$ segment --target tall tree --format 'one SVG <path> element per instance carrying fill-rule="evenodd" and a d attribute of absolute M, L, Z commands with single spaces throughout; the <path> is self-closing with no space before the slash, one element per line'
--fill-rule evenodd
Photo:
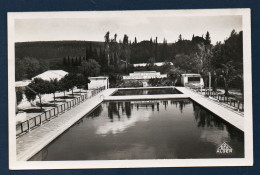
<path fill-rule="evenodd" d="M 105 50 L 104 48 L 105 52 L 105 58 L 107 61 L 107 70 L 110 64 L 110 37 L 109 39 L 110 32 L 108 31 L 105 35 L 104 37 L 105 41 Z"/>
<path fill-rule="evenodd" d="M 182 35 L 180 33 L 178 40 L 178 41 L 182 41 Z"/>
<path fill-rule="evenodd" d="M 100 65 L 95 60 L 92 59 L 82 62 L 82 65 L 80 67 L 80 71 L 83 75 L 87 77 L 92 76 L 96 76 L 100 74 Z"/>
<path fill-rule="evenodd" d="M 209 32 L 207 30 L 205 41 L 206 39 L 205 43 L 206 45 L 210 45 L 211 44 L 211 40 Z"/>
<path fill-rule="evenodd" d="M 122 52 L 123 51 L 122 55 L 124 59 L 125 63 L 125 69 L 127 72 L 127 68 L 130 61 L 130 52 L 128 40 L 128 37 L 125 33 L 123 40 L 123 48 Z"/>

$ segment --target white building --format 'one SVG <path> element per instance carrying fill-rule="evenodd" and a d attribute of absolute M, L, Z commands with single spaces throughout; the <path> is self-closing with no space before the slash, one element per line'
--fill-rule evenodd
<path fill-rule="evenodd" d="M 148 66 L 149 63 L 137 63 L 132 65 L 134 66 L 132 67 L 144 67 Z M 157 66 L 162 66 L 166 63 L 164 62 L 155 62 L 154 65 Z M 173 63 L 171 62 L 167 62 L 171 65 L 173 65 Z"/>
<path fill-rule="evenodd" d="M 204 86 L 204 82 L 203 79 L 200 74 L 182 74 L 181 78 L 181 82 L 183 86 L 192 85 L 202 87 Z"/>
<path fill-rule="evenodd" d="M 31 80 L 25 80 L 21 81 L 17 81 L 15 82 L 15 86 L 16 88 L 20 87 L 24 87 L 30 84 L 31 82 Z"/>
<path fill-rule="evenodd" d="M 133 73 L 128 74 L 130 75 L 128 76 L 123 76 L 123 79 L 126 80 L 146 80 L 156 78 L 167 78 L 167 74 L 160 74 L 160 72 L 152 71 L 137 71 Z"/>
<path fill-rule="evenodd" d="M 62 79 L 64 76 L 68 74 L 68 72 L 61 70 L 50 70 L 46 71 L 32 78 L 33 81 L 36 78 L 40 78 L 44 80 L 50 81 L 51 80 L 57 79 L 58 80 Z"/>
<path fill-rule="evenodd" d="M 109 88 L 109 78 L 104 76 L 100 76 L 98 77 L 89 77 L 87 78 L 91 81 L 88 85 L 88 89 L 94 89 L 99 88 L 105 86 L 106 89 Z"/>

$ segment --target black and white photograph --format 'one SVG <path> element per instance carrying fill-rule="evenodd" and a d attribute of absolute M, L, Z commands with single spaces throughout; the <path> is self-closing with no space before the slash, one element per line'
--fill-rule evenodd
<path fill-rule="evenodd" d="M 8 12 L 8 86 L 9 108 L 9 169 L 27 169 L 107 168 L 162 167 L 221 166 L 253 166 L 252 100 L 251 55 L 251 34 L 250 9 L 206 9 L 204 10 L 155 10 L 133 11 L 91 11 L 69 12 Z"/>

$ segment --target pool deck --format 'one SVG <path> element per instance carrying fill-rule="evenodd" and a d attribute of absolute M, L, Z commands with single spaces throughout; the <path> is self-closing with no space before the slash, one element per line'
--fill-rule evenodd
<path fill-rule="evenodd" d="M 184 87 L 177 87 L 175 88 L 184 94 L 186 94 L 191 99 L 207 109 L 218 116 L 226 121 L 237 128 L 243 131 L 244 131 L 244 117 L 233 111 L 207 98 L 202 95 L 192 91 L 192 90 L 189 89 Z"/>
<path fill-rule="evenodd" d="M 92 110 L 103 101 L 103 97 L 111 95 L 117 89 L 108 89 L 103 91 L 95 96 L 89 99 L 77 106 L 62 114 L 48 122 L 24 135 L 16 139 L 16 149 L 17 161 L 25 161 L 29 159 L 47 145 L 60 135 L 66 130 L 74 124 L 86 114 Z"/>
<path fill-rule="evenodd" d="M 243 131 L 244 131 L 244 117 L 233 111 L 222 106 L 187 88 L 183 87 L 177 87 L 175 88 L 184 94 L 172 94 L 150 95 L 142 95 L 120 96 L 110 96 L 118 90 L 116 89 L 109 89 L 105 90 L 100 93 L 68 111 L 60 115 L 54 119 L 47 123 L 43 124 L 43 125 L 16 139 L 16 149 L 17 161 L 25 161 L 29 159 L 47 145 L 60 135 L 66 130 L 74 124 L 85 115 L 91 111 L 101 103 L 104 101 L 117 100 L 134 100 L 165 99 L 177 98 L 181 99 L 185 98 L 189 98 L 198 103 L 234 126 Z M 157 88 L 162 88 L 161 86 Z"/>

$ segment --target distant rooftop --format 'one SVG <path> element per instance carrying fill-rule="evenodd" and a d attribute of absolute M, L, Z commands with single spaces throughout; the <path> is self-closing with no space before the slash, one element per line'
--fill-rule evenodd
<path fill-rule="evenodd" d="M 61 70 L 50 70 L 46 71 L 32 78 L 32 80 L 36 78 L 41 78 L 41 79 L 49 81 L 52 80 L 56 79 L 59 80 L 64 77 L 64 76 L 68 74 L 68 72 Z"/>
<path fill-rule="evenodd" d="M 108 77 L 106 76 L 99 76 L 97 77 L 88 77 L 88 79 L 93 79 L 91 80 L 96 79 L 108 79 Z"/>
<path fill-rule="evenodd" d="M 25 80 L 21 81 L 16 81 L 15 83 L 15 87 L 22 87 L 26 86 L 31 83 L 31 80 Z"/>
<path fill-rule="evenodd" d="M 202 76 L 200 74 L 196 73 L 190 73 L 186 74 L 180 74 L 183 76 Z"/>
<path fill-rule="evenodd" d="M 137 63 L 132 65 L 135 67 L 144 67 L 148 65 L 150 63 Z M 162 66 L 166 63 L 164 62 L 155 62 L 154 65 L 157 66 Z M 174 65 L 173 64 L 172 62 L 166 62 L 169 63 L 170 65 Z"/>

